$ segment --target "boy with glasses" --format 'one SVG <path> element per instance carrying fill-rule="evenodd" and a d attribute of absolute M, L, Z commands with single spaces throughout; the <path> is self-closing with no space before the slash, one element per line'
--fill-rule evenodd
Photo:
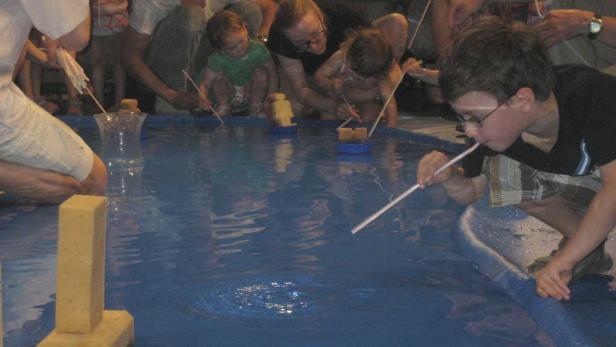
<path fill-rule="evenodd" d="M 559 249 L 547 257 L 538 259 L 529 269 L 536 274 L 537 293 L 541 296 L 567 300 L 571 297 L 567 284 L 586 273 L 605 271 L 611 267 L 611 259 L 604 253 L 603 243 L 616 223 L 616 147 L 613 140 L 616 127 L 615 109 L 616 79 L 591 68 L 575 65 L 551 66 L 545 49 L 536 31 L 519 22 L 506 22 L 495 17 L 484 17 L 463 30 L 454 42 L 450 54 L 442 61 L 439 80 L 444 96 L 462 119 L 466 135 L 483 145 L 479 151 L 484 158 L 474 166 L 468 160 L 464 168 L 451 168 L 432 178 L 433 173 L 448 160 L 444 154 L 435 151 L 421 159 L 417 173 L 417 181 L 421 184 L 441 183 L 451 197 L 458 202 L 469 203 L 476 201 L 488 190 L 490 206 L 516 205 L 561 232 L 564 236 Z"/>

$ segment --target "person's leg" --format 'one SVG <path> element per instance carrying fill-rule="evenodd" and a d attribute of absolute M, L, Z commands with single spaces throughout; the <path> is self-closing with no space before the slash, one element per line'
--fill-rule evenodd
<path fill-rule="evenodd" d="M 84 141 L 65 124 L 38 107 L 22 93 L 13 83 L 0 91 L 0 138 L 4 139 L 0 147 L 1 170 L 0 189 L 43 202 L 57 202 L 75 192 L 86 194 L 103 194 L 106 186 L 106 170 L 102 162 L 92 151 Z"/>
<path fill-rule="evenodd" d="M 408 39 L 408 21 L 403 15 L 396 13 L 392 13 L 379 18 L 374 21 L 372 25 L 381 31 L 392 46 L 392 47 L 396 61 L 399 61 L 404 53 L 405 53 Z"/>
<path fill-rule="evenodd" d="M 112 109 L 119 109 L 121 100 L 125 98 L 126 86 L 126 73 L 121 64 L 121 50 L 123 38 L 123 31 L 109 36 L 106 35 L 103 46 L 105 54 L 106 66 L 111 66 L 113 74 L 114 92 L 113 104 Z"/>
<path fill-rule="evenodd" d="M 247 89 L 247 96 L 249 100 L 249 111 L 250 115 L 257 116 L 262 115 L 263 107 L 263 103 L 266 96 L 267 90 L 266 86 L 268 85 L 268 75 L 267 71 L 264 67 L 260 67 L 255 70 L 248 88 Z"/>
<path fill-rule="evenodd" d="M 234 88 L 229 80 L 222 72 L 214 82 L 211 88 L 212 93 L 216 102 L 215 108 L 217 113 L 221 116 L 225 116 L 230 115 L 232 110 L 231 105 L 232 99 L 234 96 Z"/>
<path fill-rule="evenodd" d="M 90 46 L 91 79 L 94 90 L 94 94 L 98 100 L 102 105 L 105 105 L 104 94 L 105 68 L 105 62 L 103 45 L 103 41 L 104 37 L 98 36 L 92 36 Z"/>

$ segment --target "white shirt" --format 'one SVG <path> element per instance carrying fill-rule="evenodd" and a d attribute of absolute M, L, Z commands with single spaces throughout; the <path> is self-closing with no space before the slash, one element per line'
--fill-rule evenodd
<path fill-rule="evenodd" d="M 52 39 L 56 39 L 68 33 L 77 27 L 86 17 L 90 13 L 88 0 L 0 0 L 0 88 L 4 87 L 12 81 L 13 72 L 16 63 L 33 26 Z"/>
<path fill-rule="evenodd" d="M 133 0 L 131 11 L 129 18 L 129 25 L 138 32 L 142 34 L 151 35 L 159 21 L 166 17 L 168 13 L 176 7 L 181 5 L 181 0 Z M 206 18 L 211 18 L 213 14 L 221 10 L 226 6 L 241 1 L 239 0 L 208 0 L 203 10 L 206 14 Z"/>

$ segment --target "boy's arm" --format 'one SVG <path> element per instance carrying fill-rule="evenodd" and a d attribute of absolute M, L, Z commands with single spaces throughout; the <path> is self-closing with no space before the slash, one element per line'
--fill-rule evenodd
<path fill-rule="evenodd" d="M 536 277 L 537 293 L 543 297 L 553 297 L 559 300 L 563 299 L 567 300 L 571 297 L 567 285 L 571 278 L 571 271 L 573 267 L 601 243 L 606 238 L 616 224 L 616 159 L 600 168 L 602 180 L 602 187 L 596 194 L 592 201 L 577 230 L 561 251 L 542 269 L 538 272 Z"/>
<path fill-rule="evenodd" d="M 417 183 L 423 185 L 431 185 L 441 183 L 450 197 L 457 202 L 463 204 L 470 204 L 480 199 L 483 195 L 487 188 L 487 178 L 482 175 L 471 178 L 465 177 L 463 169 L 455 166 L 444 170 L 438 176 L 433 176 L 436 171 L 448 162 L 448 158 L 444 153 L 437 151 L 432 151 L 426 155 L 420 160 L 417 171 Z"/>
<path fill-rule="evenodd" d="M 268 76 L 268 90 L 266 95 L 269 95 L 278 91 L 279 86 L 278 85 L 278 81 L 279 81 L 276 67 L 272 59 L 269 59 L 264 65 L 266 69 Z"/>

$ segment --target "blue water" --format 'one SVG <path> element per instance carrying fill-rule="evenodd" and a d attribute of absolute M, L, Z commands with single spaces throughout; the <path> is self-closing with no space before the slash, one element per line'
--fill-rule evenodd
<path fill-rule="evenodd" d="M 291 137 L 269 136 L 260 125 L 215 127 L 205 122 L 158 122 L 148 119 L 142 135 L 144 167 L 110 172 L 106 270 L 106 309 L 126 309 L 134 316 L 137 346 L 329 346 L 338 345 L 361 346 L 391 345 L 422 346 L 541 346 L 545 336 L 523 310 L 458 252 L 450 233 L 462 208 L 451 202 L 439 188 L 420 190 L 355 236 L 350 234 L 351 228 L 413 184 L 417 160 L 435 144 L 421 144 L 405 136 L 376 133 L 371 155 L 337 156 L 334 150 L 336 136 L 332 126 L 300 127 L 298 134 Z M 57 206 L 0 206 L 0 258 L 2 265 L 5 346 L 33 346 L 53 329 Z M 101 146 L 93 125 L 80 125 L 77 129 L 97 151 Z"/>

